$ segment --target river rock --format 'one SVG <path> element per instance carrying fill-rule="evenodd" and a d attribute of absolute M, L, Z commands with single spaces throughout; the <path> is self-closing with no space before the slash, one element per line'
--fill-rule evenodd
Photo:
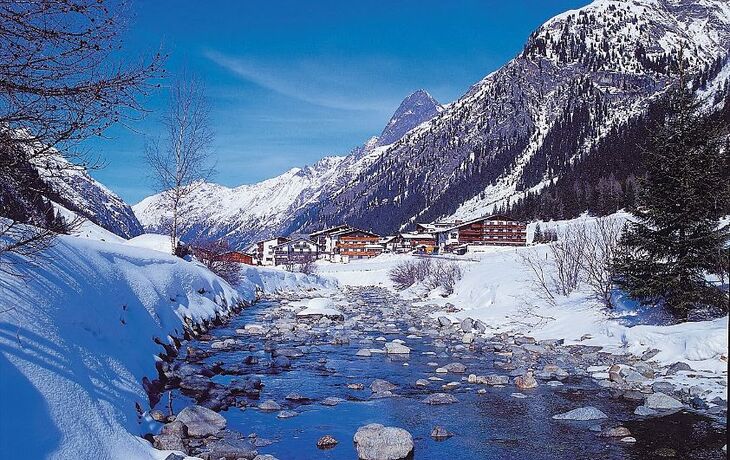
<path fill-rule="evenodd" d="M 282 410 L 277 414 L 277 418 L 284 419 L 292 418 L 298 416 L 299 414 L 298 412 L 290 410 Z"/>
<path fill-rule="evenodd" d="M 361 349 L 356 352 L 356 356 L 361 357 L 370 357 L 372 356 L 372 352 L 368 349 L 364 348 L 365 349 Z"/>
<path fill-rule="evenodd" d="M 660 392 L 652 394 L 648 396 L 645 402 L 645 406 L 651 409 L 666 410 L 671 410 L 683 408 L 683 404 L 679 401 L 672 397 Z"/>
<path fill-rule="evenodd" d="M 185 407 L 176 417 L 176 421 L 182 422 L 187 428 L 188 435 L 192 437 L 203 437 L 215 434 L 222 430 L 226 427 L 226 421 L 224 417 L 214 411 L 204 407 L 196 405 Z"/>
<path fill-rule="evenodd" d="M 379 393 L 387 391 L 391 391 L 397 388 L 397 385 L 382 379 L 374 379 L 369 388 L 375 393 Z"/>
<path fill-rule="evenodd" d="M 467 317 L 461 321 L 460 325 L 463 332 L 468 333 L 472 331 L 474 324 L 474 320 L 471 318 Z"/>
<path fill-rule="evenodd" d="M 505 385 L 509 383 L 509 378 L 505 375 L 491 374 L 486 375 L 477 377 L 477 383 L 489 385 L 493 386 L 498 385 Z"/>
<path fill-rule="evenodd" d="M 402 344 L 395 342 L 385 343 L 385 349 L 387 354 L 391 354 L 404 355 L 410 353 L 410 348 Z"/>
<path fill-rule="evenodd" d="M 335 438 L 330 435 L 325 435 L 320 438 L 317 442 L 317 447 L 320 449 L 326 449 L 333 448 L 338 442 Z"/>
<path fill-rule="evenodd" d="M 174 421 L 163 426 L 160 434 L 153 437 L 154 441 L 153 445 L 156 449 L 163 450 L 173 450 L 185 452 L 186 448 L 183 439 L 188 436 L 188 430 L 185 424 L 180 421 Z"/>
<path fill-rule="evenodd" d="M 277 411 L 281 410 L 281 406 L 275 401 L 270 399 L 259 404 L 258 407 L 260 410 L 267 411 Z"/>
<path fill-rule="evenodd" d="M 634 414 L 639 416 L 643 416 L 647 417 L 656 415 L 657 411 L 646 406 L 642 405 L 643 406 L 639 406 L 634 410 Z"/>
<path fill-rule="evenodd" d="M 357 454 L 360 460 L 399 460 L 408 456 L 413 450 L 414 446 L 412 437 L 410 433 L 402 428 L 388 427 L 378 424 L 368 424 L 358 429 L 354 436 L 353 440 L 356 445 Z"/>
<path fill-rule="evenodd" d="M 438 321 L 439 326 L 444 327 L 448 327 L 452 324 L 451 320 L 447 317 L 443 316 L 439 316 L 437 321 Z"/>
<path fill-rule="evenodd" d="M 425 403 L 431 405 L 440 405 L 456 403 L 459 401 L 453 395 L 445 393 L 433 393 L 435 394 L 430 394 L 422 401 Z"/>
<path fill-rule="evenodd" d="M 528 372 L 523 375 L 515 377 L 514 382 L 517 387 L 521 389 L 528 389 L 537 388 L 538 384 L 533 375 L 532 372 Z"/>
<path fill-rule="evenodd" d="M 206 452 L 197 455 L 204 460 L 219 460 L 222 458 L 226 460 L 237 460 L 241 459 L 252 460 L 259 454 L 252 445 L 246 441 L 238 441 L 232 444 L 222 440 L 216 440 L 206 445 Z"/>
<path fill-rule="evenodd" d="M 692 371 L 692 368 L 687 364 L 683 362 L 677 362 L 673 364 L 667 369 L 667 375 L 672 375 L 682 371 Z"/>
<path fill-rule="evenodd" d="M 623 426 L 617 426 L 615 427 L 607 428 L 600 433 L 600 437 L 626 437 L 632 435 L 629 429 Z"/>
<path fill-rule="evenodd" d="M 449 372 L 453 373 L 462 374 L 466 371 L 466 366 L 463 364 L 458 362 L 454 362 L 454 363 L 447 364 L 447 365 L 443 367 Z"/>
<path fill-rule="evenodd" d="M 454 435 L 443 427 L 439 425 L 437 425 L 432 429 L 431 434 L 430 434 L 433 439 L 438 440 L 444 440 Z"/>
<path fill-rule="evenodd" d="M 554 415 L 552 418 L 558 420 L 574 420 L 578 421 L 595 420 L 608 418 L 606 414 L 596 408 L 591 406 L 574 409 L 568 412 Z"/>

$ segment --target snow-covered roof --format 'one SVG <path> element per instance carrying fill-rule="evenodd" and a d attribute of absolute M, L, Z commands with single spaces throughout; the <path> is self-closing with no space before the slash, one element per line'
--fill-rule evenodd
<path fill-rule="evenodd" d="M 434 234 L 430 233 L 403 233 L 402 232 L 401 237 L 405 239 L 433 239 L 435 238 Z"/>

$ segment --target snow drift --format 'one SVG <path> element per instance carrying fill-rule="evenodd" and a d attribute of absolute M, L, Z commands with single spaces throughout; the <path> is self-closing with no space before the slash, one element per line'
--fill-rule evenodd
<path fill-rule="evenodd" d="M 199 264 L 185 261 L 160 252 L 125 244 L 95 241 L 86 230 L 81 237 L 62 236 L 36 265 L 15 264 L 19 277 L 0 272 L 0 405 L 3 415 L 0 419 L 3 458 L 106 458 L 119 459 L 164 457 L 163 452 L 153 450 L 149 443 L 133 434 L 144 432 L 135 414 L 135 402 L 145 409 L 150 407 L 140 382 L 144 376 L 155 378 L 155 355 L 163 349 L 152 341 L 156 336 L 165 341 L 169 335 L 183 335 L 183 317 L 197 321 L 212 317 L 239 302 L 252 301 L 260 290 L 314 289 L 318 278 L 272 270 L 246 269 L 244 283 L 235 289 Z"/>

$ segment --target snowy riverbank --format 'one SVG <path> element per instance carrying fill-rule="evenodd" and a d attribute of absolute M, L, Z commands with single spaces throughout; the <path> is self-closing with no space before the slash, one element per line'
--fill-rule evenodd
<path fill-rule="evenodd" d="M 182 335 L 184 317 L 196 322 L 226 313 L 232 306 L 253 301 L 258 294 L 278 291 L 305 292 L 333 286 L 317 278 L 270 269 L 247 268 L 244 272 L 244 282 L 236 289 L 201 266 L 157 251 L 133 246 L 112 237 L 99 241 L 105 232 L 87 225 L 80 237 L 62 236 L 36 265 L 19 264 L 15 266 L 21 276 L 0 273 L 0 396 L 3 415 L 0 419 L 0 430 L 3 434 L 2 452 L 5 458 L 164 458 L 161 452 L 153 450 L 148 442 L 132 434 L 141 431 L 135 412 L 135 403 L 147 410 L 149 402 L 141 384 L 143 377 L 156 378 L 155 355 L 164 350 L 152 340 L 157 337 L 166 342 L 169 335 Z"/>
<path fill-rule="evenodd" d="M 562 339 L 567 344 L 578 344 L 602 347 L 603 351 L 618 355 L 629 354 L 652 363 L 665 370 L 646 380 L 646 384 L 657 382 L 668 382 L 707 401 L 717 398 L 727 401 L 728 316 L 710 321 L 690 322 L 668 326 L 658 325 L 643 325 L 629 326 L 621 314 L 608 311 L 585 289 L 580 289 L 568 297 L 558 297 L 555 305 L 551 305 L 542 298 L 532 282 L 529 272 L 520 259 L 520 252 L 534 250 L 543 257 L 548 247 L 542 245 L 530 248 L 487 248 L 485 252 L 468 254 L 460 257 L 449 256 L 449 261 L 458 263 L 464 275 L 456 284 L 453 294 L 444 297 L 438 289 L 430 291 L 422 286 L 415 286 L 400 292 L 402 296 L 427 304 L 439 305 L 443 309 L 432 316 L 446 316 L 455 322 L 470 318 L 483 321 L 486 326 L 485 336 L 493 336 L 501 333 L 526 335 L 538 339 Z M 335 278 L 343 285 L 361 286 L 370 285 L 394 288 L 387 273 L 398 264 L 416 258 L 411 255 L 385 255 L 369 260 L 354 261 L 348 264 L 333 264 L 319 261 L 319 274 Z M 685 363 L 690 369 L 666 374 L 666 368 L 678 362 Z M 596 377 L 608 376 L 608 368 L 596 372 Z M 623 315 L 634 314 L 623 310 Z"/>

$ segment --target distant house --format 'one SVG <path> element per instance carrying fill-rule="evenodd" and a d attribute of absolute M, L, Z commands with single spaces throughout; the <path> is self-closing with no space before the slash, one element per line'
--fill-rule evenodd
<path fill-rule="evenodd" d="M 284 237 L 276 237 L 270 239 L 257 242 L 254 256 L 257 264 L 260 265 L 271 266 L 275 265 L 274 248 L 277 246 L 290 240 Z"/>
<path fill-rule="evenodd" d="M 526 246 L 527 224 L 503 215 L 490 215 L 455 224 L 449 228 L 441 229 L 435 232 L 438 247 L 443 250 L 450 250 L 458 246 L 475 245 Z"/>
<path fill-rule="evenodd" d="M 219 256 L 222 260 L 250 265 L 255 265 L 254 256 L 250 254 L 238 251 L 231 251 L 223 253 Z"/>
<path fill-rule="evenodd" d="M 381 236 L 368 231 L 352 228 L 350 228 L 333 234 L 332 237 L 336 238 L 334 253 L 344 260 L 362 259 L 374 257 L 382 253 L 384 249 L 382 245 L 378 244 Z"/>
<path fill-rule="evenodd" d="M 310 240 L 305 238 L 298 238 L 300 239 L 290 240 L 273 247 L 274 261 L 274 265 L 300 264 L 317 260 L 319 253 L 319 246 Z"/>

